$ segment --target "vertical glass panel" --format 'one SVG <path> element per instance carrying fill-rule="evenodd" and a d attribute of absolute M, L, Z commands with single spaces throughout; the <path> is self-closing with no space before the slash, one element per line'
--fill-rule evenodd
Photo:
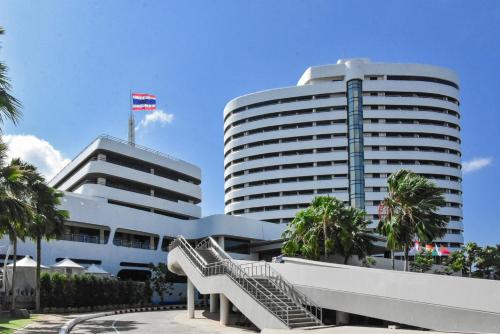
<path fill-rule="evenodd" d="M 348 127 L 349 181 L 349 193 L 351 206 L 364 209 L 365 204 L 364 181 L 364 157 L 363 134 L 362 82 L 361 80 L 356 79 L 348 82 L 347 87 L 348 113 Z"/>

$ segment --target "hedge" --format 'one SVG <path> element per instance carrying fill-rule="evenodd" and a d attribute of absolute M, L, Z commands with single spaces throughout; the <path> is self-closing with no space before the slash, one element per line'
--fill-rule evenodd
<path fill-rule="evenodd" d="M 41 277 L 40 291 L 41 303 L 41 307 L 56 307 L 60 308 L 77 307 L 87 307 L 129 304 L 127 305 L 147 304 L 150 302 L 152 292 L 148 282 L 123 281 L 114 279 L 102 278 L 86 275 L 76 275 L 68 276 L 58 273 L 43 273 Z"/>

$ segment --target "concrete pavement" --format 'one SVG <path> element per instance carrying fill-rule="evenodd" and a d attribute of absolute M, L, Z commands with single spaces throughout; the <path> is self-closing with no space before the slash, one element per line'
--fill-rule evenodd
<path fill-rule="evenodd" d="M 248 329 L 232 327 L 223 327 L 214 319 L 208 319 L 202 314 L 206 311 L 196 310 L 194 319 L 187 319 L 187 314 L 185 310 L 170 310 L 168 311 L 146 312 L 122 314 L 99 318 L 89 320 L 76 325 L 71 331 L 72 334 L 87 334 L 92 333 L 107 334 L 115 334 L 124 333 L 128 334 L 149 333 L 153 334 L 157 333 L 208 334 L 220 333 L 223 334 L 232 334 L 255 333 L 255 331 Z"/>

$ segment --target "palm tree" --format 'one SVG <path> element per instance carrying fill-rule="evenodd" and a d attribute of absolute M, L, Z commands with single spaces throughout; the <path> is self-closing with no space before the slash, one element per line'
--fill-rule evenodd
<path fill-rule="evenodd" d="M 10 242 L 13 246 L 13 263 L 11 292 L 11 308 L 15 309 L 15 283 L 17 252 L 17 242 L 18 238 L 24 241 L 26 227 L 31 220 L 32 214 L 31 209 L 25 200 L 26 192 L 26 186 L 22 169 L 13 161 L 9 164 L 5 166 L 6 146 L 0 142 L 0 234 L 4 235 L 8 235 Z M 8 260 L 8 254 L 6 254 L 5 264 Z M 6 271 L 3 277 L 7 279 Z"/>
<path fill-rule="evenodd" d="M 333 249 L 334 240 L 332 237 L 334 234 L 334 226 L 339 224 L 344 203 L 335 198 L 327 196 L 319 196 L 314 198 L 310 206 L 303 210 L 299 211 L 294 219 L 287 227 L 282 236 L 287 240 L 283 245 L 283 250 L 284 254 L 291 255 L 301 254 L 310 259 L 319 259 L 322 249 L 325 259 Z"/>
<path fill-rule="evenodd" d="M 478 246 L 477 243 L 473 242 L 469 242 L 464 246 L 463 250 L 465 257 L 465 265 L 464 270 L 465 268 L 468 273 L 468 277 L 472 277 L 472 268 L 475 263 L 476 263 L 478 258 L 481 251 L 481 247 Z"/>
<path fill-rule="evenodd" d="M 58 237 L 64 233 L 64 222 L 69 216 L 68 212 L 57 208 L 61 203 L 62 193 L 57 191 L 47 185 L 44 178 L 36 169 L 33 165 L 17 160 L 15 160 L 22 170 L 27 181 L 28 193 L 28 201 L 33 213 L 33 222 L 27 226 L 27 236 L 36 243 L 36 262 L 37 260 L 35 293 L 36 303 L 36 310 L 40 311 L 40 285 L 41 263 L 41 243 L 42 239 L 50 240 Z"/>
<path fill-rule="evenodd" d="M 340 225 L 342 218 L 342 211 L 344 207 L 344 203 L 336 198 L 328 196 L 319 196 L 314 198 L 311 204 L 311 208 L 317 218 L 321 223 L 323 234 L 323 245 L 324 257 L 326 258 L 333 248 L 334 238 L 333 240 L 331 230 Z"/>
<path fill-rule="evenodd" d="M 319 218 L 312 209 L 311 207 L 310 207 L 298 212 L 293 220 L 286 228 L 282 235 L 285 240 L 282 247 L 283 254 L 293 256 L 300 255 L 313 260 L 319 259 L 321 252 L 320 242 L 323 232 L 322 225 L 317 222 L 319 222 Z"/>
<path fill-rule="evenodd" d="M 3 122 L 4 118 L 8 118 L 15 124 L 19 121 L 22 115 L 21 110 L 20 112 L 21 104 L 19 100 L 18 100 L 10 94 L 11 88 L 10 80 L 7 76 L 7 72 L 8 68 L 3 62 L 0 62 L 0 124 L 4 123 Z M 0 26 L 0 35 L 4 35 L 4 29 Z"/>
<path fill-rule="evenodd" d="M 377 240 L 371 231 L 367 228 L 370 223 L 370 221 L 366 219 L 366 212 L 360 209 L 348 206 L 345 206 L 342 211 L 342 218 L 338 227 L 336 235 L 337 241 L 333 242 L 336 246 L 336 251 L 344 257 L 344 264 L 346 264 L 352 255 L 357 255 L 361 259 L 370 253 L 373 246 L 373 242 Z"/>
<path fill-rule="evenodd" d="M 425 178 L 407 170 L 401 170 L 390 175 L 388 179 L 388 195 L 381 203 L 379 209 L 379 220 L 378 231 L 383 235 L 387 237 L 387 247 L 392 250 L 403 248 L 405 257 L 405 271 L 408 271 L 408 252 L 416 237 L 423 242 L 430 242 L 444 235 L 447 222 L 445 216 L 440 215 L 436 212 L 440 207 L 444 206 L 446 202 L 443 196 L 443 191 L 434 184 Z"/>

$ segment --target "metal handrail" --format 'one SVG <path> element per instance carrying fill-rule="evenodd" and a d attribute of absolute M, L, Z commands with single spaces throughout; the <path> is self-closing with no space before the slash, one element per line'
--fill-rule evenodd
<path fill-rule="evenodd" d="M 237 284 L 250 294 L 249 295 L 265 308 L 288 326 L 289 326 L 289 312 L 291 308 L 283 302 L 278 303 L 269 296 L 275 296 L 279 301 L 279 298 L 273 294 L 265 287 L 255 279 L 249 276 L 237 265 L 228 258 L 216 263 L 208 264 L 182 236 L 178 236 L 169 246 L 170 251 L 179 246 L 197 268 L 201 271 L 204 276 L 208 276 L 226 274 Z M 212 238 L 210 243 L 214 242 Z"/>
<path fill-rule="evenodd" d="M 281 290 L 286 292 L 287 295 L 305 311 L 322 323 L 322 308 L 311 300 L 297 289 L 266 262 L 242 264 L 239 266 L 250 275 L 260 277 L 266 277 Z"/>
<path fill-rule="evenodd" d="M 317 319 L 322 323 L 322 308 L 318 305 L 310 300 L 302 293 L 292 286 L 293 285 L 284 278 L 273 268 L 266 262 L 261 262 L 257 264 L 254 263 L 238 265 L 241 269 L 245 270 L 245 267 L 252 266 L 252 275 L 255 267 L 264 265 L 264 273 L 268 273 L 262 277 L 269 278 L 271 282 L 281 290 L 287 293 L 287 294 L 294 302 L 302 307 L 304 311 L 305 311 Z M 207 249 L 211 246 L 218 254 L 221 259 L 232 259 L 225 251 L 213 238 L 209 236 L 196 245 L 196 249 Z"/>
<path fill-rule="evenodd" d="M 232 259 L 213 238 L 209 236 L 200 242 L 196 245 L 196 249 L 207 249 L 211 248 L 216 252 L 220 259 L 221 260 L 230 260 Z"/>

